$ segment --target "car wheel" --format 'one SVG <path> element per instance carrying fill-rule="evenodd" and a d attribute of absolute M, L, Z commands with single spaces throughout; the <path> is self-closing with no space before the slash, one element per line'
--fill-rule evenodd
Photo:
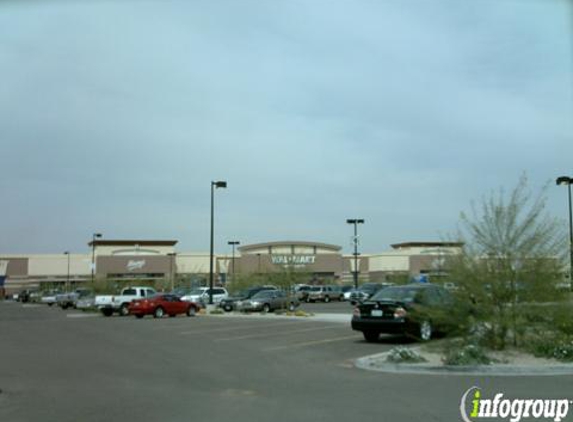
<path fill-rule="evenodd" d="M 224 311 L 229 312 L 231 312 L 233 309 L 233 307 L 229 305 L 226 305 L 223 307 Z"/>
<path fill-rule="evenodd" d="M 375 342 L 377 341 L 379 337 L 379 333 L 377 332 L 368 331 L 364 331 L 363 334 L 364 337 L 367 342 Z"/>
<path fill-rule="evenodd" d="M 142 319 L 144 315 L 142 314 L 137 314 L 135 315 L 137 319 Z"/>
<path fill-rule="evenodd" d="M 113 310 L 112 309 L 104 308 L 106 309 L 102 309 L 102 312 L 104 316 L 108 317 L 112 316 L 113 312 Z"/>
<path fill-rule="evenodd" d="M 271 309 L 269 304 L 264 304 L 262 308 L 262 312 L 265 313 L 269 313 Z"/>
<path fill-rule="evenodd" d="M 288 307 L 288 309 L 291 313 L 292 312 L 296 309 L 296 305 L 292 302 L 291 301 Z"/>
<path fill-rule="evenodd" d="M 325 303 L 329 303 L 330 302 L 330 298 L 329 296 L 325 296 L 324 301 Z"/>
<path fill-rule="evenodd" d="M 154 314 L 154 318 L 162 318 L 164 315 L 164 309 L 161 307 L 159 307 L 155 309 Z"/>
<path fill-rule="evenodd" d="M 419 327 L 418 338 L 422 341 L 428 341 L 431 339 L 433 332 L 431 323 L 427 320 L 423 320 L 419 325 Z"/>
<path fill-rule="evenodd" d="M 129 312 L 128 305 L 129 304 L 126 303 L 122 304 L 119 310 L 120 317 L 121 316 L 125 316 L 129 315 Z"/>
<path fill-rule="evenodd" d="M 190 306 L 187 311 L 186 313 L 188 317 L 192 317 L 196 315 L 196 308 L 194 306 Z"/>

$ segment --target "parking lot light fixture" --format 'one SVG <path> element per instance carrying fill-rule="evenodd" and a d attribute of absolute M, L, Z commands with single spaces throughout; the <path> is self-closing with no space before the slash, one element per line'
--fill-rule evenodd
<path fill-rule="evenodd" d="M 228 245 L 231 245 L 232 247 L 232 257 L 231 266 L 232 264 L 231 273 L 231 281 L 234 282 L 235 280 L 235 247 L 241 243 L 238 241 L 228 241 Z"/>
<path fill-rule="evenodd" d="M 572 207 L 571 186 L 573 182 L 573 178 L 568 176 L 561 176 L 556 179 L 556 185 L 566 185 L 568 188 L 568 197 L 569 219 L 569 252 L 570 258 L 569 279 L 570 287 L 573 291 L 573 211 Z"/>
<path fill-rule="evenodd" d="M 65 250 L 64 255 L 68 256 L 67 257 L 67 267 L 66 286 L 66 291 L 68 292 L 70 288 L 70 252 Z"/>
<path fill-rule="evenodd" d="M 91 281 L 92 285 L 94 284 L 95 274 L 95 242 L 96 238 L 101 238 L 103 234 L 99 233 L 93 233 L 92 238 L 92 252 L 91 273 Z"/>
<path fill-rule="evenodd" d="M 227 181 L 211 181 L 211 204 L 210 239 L 210 259 L 209 282 L 209 305 L 213 305 L 213 293 L 212 295 L 213 287 L 213 275 L 214 267 L 213 263 L 214 257 L 214 190 L 217 188 L 227 188 Z"/>
<path fill-rule="evenodd" d="M 354 252 L 353 251 L 354 259 L 354 269 L 353 273 L 354 283 L 354 288 L 357 289 L 358 287 L 358 274 L 359 276 L 358 259 L 359 254 L 358 251 L 358 243 L 357 224 L 364 224 L 364 219 L 347 219 L 346 222 L 354 226 L 354 234 L 353 238 Z"/>
<path fill-rule="evenodd" d="M 174 252 L 166 254 L 170 257 L 170 276 L 171 292 L 175 291 L 174 290 L 174 286 L 175 274 L 174 269 L 175 271 L 175 258 L 177 254 L 177 253 Z"/>

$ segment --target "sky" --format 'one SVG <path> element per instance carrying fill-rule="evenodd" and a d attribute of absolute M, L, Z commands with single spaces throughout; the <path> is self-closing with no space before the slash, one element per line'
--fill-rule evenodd
<path fill-rule="evenodd" d="M 211 181 L 226 180 L 229 188 L 215 190 L 215 248 L 217 253 L 229 253 L 229 239 L 246 244 L 285 240 L 302 240 L 337 244 L 350 253 L 352 229 L 347 218 L 363 218 L 366 224 L 359 226 L 360 248 L 364 253 L 383 252 L 396 242 L 448 240 L 458 227 L 460 214 L 493 190 L 511 189 L 525 172 L 534 191 L 547 184 L 548 214 L 567 220 L 567 188 L 554 186 L 556 176 L 573 175 L 573 12 L 567 0 L 263 0 L 133 0 L 95 1 L 0 1 L 0 148 L 2 172 L 0 179 L 0 254 L 86 252 L 93 233 L 102 233 L 104 239 L 174 239 L 180 252 L 208 252 Z"/>

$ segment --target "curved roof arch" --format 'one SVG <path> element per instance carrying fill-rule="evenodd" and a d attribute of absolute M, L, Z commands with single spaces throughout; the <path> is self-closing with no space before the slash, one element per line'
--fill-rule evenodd
<path fill-rule="evenodd" d="M 247 245 L 238 247 L 238 250 L 242 253 L 247 253 L 263 249 L 267 249 L 272 250 L 273 248 L 296 247 L 314 247 L 318 250 L 326 250 L 334 252 L 340 252 L 342 248 L 341 246 L 319 242 L 301 241 L 277 241 L 273 242 L 260 243 Z"/>

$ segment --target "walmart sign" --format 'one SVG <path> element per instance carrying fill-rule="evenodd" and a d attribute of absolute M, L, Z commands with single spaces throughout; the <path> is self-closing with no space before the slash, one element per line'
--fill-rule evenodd
<path fill-rule="evenodd" d="M 293 266 L 301 266 L 310 265 L 315 263 L 315 255 L 271 255 L 271 262 L 276 265 Z"/>

